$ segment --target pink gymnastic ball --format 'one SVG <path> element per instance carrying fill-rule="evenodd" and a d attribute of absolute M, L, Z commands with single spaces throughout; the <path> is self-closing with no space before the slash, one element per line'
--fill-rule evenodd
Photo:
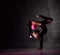
<path fill-rule="evenodd" d="M 33 29 L 31 30 L 35 30 L 36 28 L 36 26 L 32 24 L 31 28 Z"/>

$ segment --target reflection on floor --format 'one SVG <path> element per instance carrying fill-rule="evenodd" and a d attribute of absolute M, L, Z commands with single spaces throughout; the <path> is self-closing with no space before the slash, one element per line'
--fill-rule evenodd
<path fill-rule="evenodd" d="M 11 51 L 8 50 L 6 51 L 0 51 L 0 55 L 60 55 L 60 54 L 59 50 L 9 50 Z"/>

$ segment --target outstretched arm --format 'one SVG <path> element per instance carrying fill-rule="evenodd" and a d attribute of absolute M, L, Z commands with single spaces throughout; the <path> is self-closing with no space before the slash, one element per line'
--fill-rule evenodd
<path fill-rule="evenodd" d="M 42 15 L 38 15 L 35 17 L 40 17 L 46 21 L 46 24 L 48 24 L 52 22 L 54 20 L 50 17 L 47 17 Z"/>

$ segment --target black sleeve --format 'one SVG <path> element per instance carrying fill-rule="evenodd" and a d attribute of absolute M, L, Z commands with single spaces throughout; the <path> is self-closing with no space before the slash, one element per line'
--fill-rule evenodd
<path fill-rule="evenodd" d="M 38 15 L 43 19 L 44 19 L 46 24 L 48 24 L 47 21 L 47 20 L 51 20 L 52 23 L 53 19 L 51 17 L 47 17 L 42 15 Z"/>

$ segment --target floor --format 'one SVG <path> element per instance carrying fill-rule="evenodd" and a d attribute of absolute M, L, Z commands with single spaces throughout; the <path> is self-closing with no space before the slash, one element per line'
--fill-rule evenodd
<path fill-rule="evenodd" d="M 29 49 L 31 50 L 27 50 L 23 49 L 25 50 L 8 50 L 0 51 L 0 55 L 60 55 L 60 51 L 58 50 L 35 50 Z"/>

